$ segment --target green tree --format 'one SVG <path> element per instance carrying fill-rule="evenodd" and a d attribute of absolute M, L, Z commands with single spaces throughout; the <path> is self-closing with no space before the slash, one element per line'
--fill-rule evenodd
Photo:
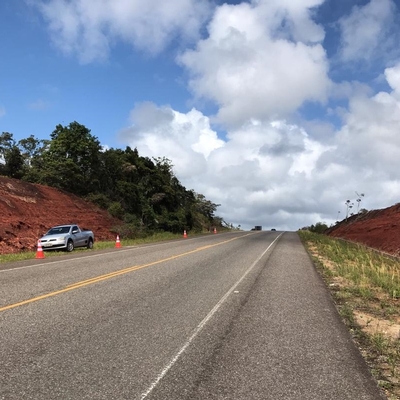
<path fill-rule="evenodd" d="M 13 138 L 13 134 L 8 132 L 3 132 L 0 136 L 0 174 L 7 175 L 8 175 L 7 171 L 6 170 L 6 154 L 11 151 L 11 150 L 15 145 L 15 141 Z"/>
<path fill-rule="evenodd" d="M 18 147 L 15 145 L 10 149 L 6 150 L 4 154 L 5 166 L 4 164 L 3 170 L 4 174 L 10 177 L 19 179 L 23 176 L 24 172 L 24 159 Z"/>
<path fill-rule="evenodd" d="M 206 199 L 204 195 L 195 193 L 196 205 L 197 210 L 203 215 L 211 222 L 214 218 L 214 214 L 219 206 L 220 206 L 220 204 L 216 204 Z"/>
<path fill-rule="evenodd" d="M 18 143 L 18 147 L 20 148 L 22 156 L 24 157 L 25 163 L 28 167 L 32 165 L 32 160 L 36 157 L 43 154 L 43 150 L 44 151 L 48 145 L 48 140 L 40 140 L 34 137 L 34 135 L 31 135 L 27 138 L 21 139 Z"/>
<path fill-rule="evenodd" d="M 64 189 L 78 195 L 85 195 L 94 191 L 99 187 L 99 181 L 98 177 L 101 171 L 100 165 L 100 153 L 102 149 L 100 143 L 96 137 L 90 134 L 90 130 L 83 125 L 76 122 L 72 122 L 67 126 L 57 125 L 55 130 L 52 132 L 48 150 L 43 153 L 43 162 L 41 174 L 40 174 L 42 182 L 51 185 Z"/>
<path fill-rule="evenodd" d="M 324 233 L 328 228 L 327 224 L 320 222 L 318 222 L 314 225 L 310 225 L 312 226 L 308 228 L 311 232 L 320 233 Z"/>
<path fill-rule="evenodd" d="M 8 132 L 3 132 L 0 136 L 0 173 L 13 178 L 21 178 L 24 173 L 24 160 L 18 147 L 13 137 L 13 134 Z"/>
<path fill-rule="evenodd" d="M 127 231 L 138 236 L 157 229 L 175 232 L 194 229 L 200 230 L 222 222 L 215 214 L 218 205 L 208 200 L 202 195 L 186 189 L 174 175 L 172 162 L 164 157 L 152 159 L 140 156 L 136 148 L 116 149 L 103 149 L 95 136 L 83 125 L 73 121 L 67 126 L 57 125 L 49 140 L 39 140 L 32 135 L 19 141 L 17 147 L 11 133 L 4 132 L 0 137 L 0 172 L 32 182 L 40 183 L 59 188 L 91 200 L 103 208 L 108 209 L 110 213 L 124 221 Z"/>
<path fill-rule="evenodd" d="M 0 136 L 0 158 L 5 159 L 5 156 L 6 152 L 11 150 L 16 144 L 12 133 L 7 132 L 3 132 Z"/>

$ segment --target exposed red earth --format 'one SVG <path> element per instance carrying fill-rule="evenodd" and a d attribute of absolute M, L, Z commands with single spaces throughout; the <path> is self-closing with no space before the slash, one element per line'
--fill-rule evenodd
<path fill-rule="evenodd" d="M 38 238 L 50 228 L 59 224 L 76 223 L 82 228 L 90 229 L 94 232 L 95 240 L 115 240 L 115 235 L 112 228 L 122 223 L 117 219 L 113 218 L 108 212 L 74 195 L 47 186 L 29 183 L 23 181 L 0 176 L 0 254 L 14 253 L 26 250 L 35 250 Z"/>
<path fill-rule="evenodd" d="M 326 233 L 330 236 L 340 238 L 363 244 L 389 254 L 397 256 L 400 256 L 400 203 L 384 209 L 374 210 L 357 215 L 354 215 L 342 221 L 338 224 L 331 228 Z"/>
<path fill-rule="evenodd" d="M 115 234 L 113 229 L 122 222 L 110 216 L 108 212 L 72 194 L 42 185 L 28 183 L 23 181 L 0 176 L 0 254 L 13 253 L 28 250 L 35 250 L 38 238 L 52 226 L 65 223 L 76 223 L 83 228 L 91 229 L 94 233 L 97 240 L 115 240 Z M 368 246 L 396 256 L 400 255 L 400 203 L 393 206 L 379 210 L 374 210 L 358 215 L 354 215 L 342 221 L 327 231 L 328 236 L 341 238 L 364 244 Z"/>

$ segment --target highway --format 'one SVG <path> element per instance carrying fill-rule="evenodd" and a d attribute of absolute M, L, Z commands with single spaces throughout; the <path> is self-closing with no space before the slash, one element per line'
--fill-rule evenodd
<path fill-rule="evenodd" d="M 373 400 L 384 399 L 359 352 L 341 321 L 329 293 L 295 232 L 281 232 L 252 231 L 213 234 L 148 245 L 127 247 L 107 250 L 81 250 L 62 256 L 0 265 L 0 400 L 106 399 L 111 400 L 193 400 L 223 399 L 236 400 Z"/>

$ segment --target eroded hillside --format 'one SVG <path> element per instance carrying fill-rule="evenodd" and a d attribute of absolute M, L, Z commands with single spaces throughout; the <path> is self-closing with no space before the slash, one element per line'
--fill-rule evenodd
<path fill-rule="evenodd" d="M 52 226 L 65 223 L 76 223 L 82 227 L 93 230 L 96 240 L 115 240 L 115 234 L 111 229 L 122 222 L 110 216 L 108 212 L 100 209 L 96 206 L 75 196 L 50 187 L 25 182 L 0 176 L 0 254 L 16 252 L 35 249 L 39 237 Z"/>
<path fill-rule="evenodd" d="M 97 240 L 115 240 L 114 228 L 122 222 L 112 217 L 109 213 L 88 202 L 74 195 L 49 187 L 0 176 L 0 254 L 30 250 L 34 250 L 41 234 L 54 225 L 74 222 L 85 228 L 93 230 Z M 327 231 L 328 235 L 360 243 L 394 255 L 400 255 L 400 204 L 383 209 L 370 211 L 366 213 L 352 216 L 342 221 Z"/>
<path fill-rule="evenodd" d="M 354 215 L 326 231 L 329 236 L 337 237 L 364 244 L 390 254 L 400 256 L 400 204 L 395 205 L 384 209 L 370 211 L 359 215 Z"/>

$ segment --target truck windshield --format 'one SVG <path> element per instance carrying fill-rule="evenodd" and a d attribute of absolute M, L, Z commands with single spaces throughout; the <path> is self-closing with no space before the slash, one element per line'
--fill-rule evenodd
<path fill-rule="evenodd" d="M 60 227 L 55 227 L 49 230 L 46 235 L 64 234 L 68 233 L 70 229 L 70 227 L 66 226 L 62 226 Z"/>

